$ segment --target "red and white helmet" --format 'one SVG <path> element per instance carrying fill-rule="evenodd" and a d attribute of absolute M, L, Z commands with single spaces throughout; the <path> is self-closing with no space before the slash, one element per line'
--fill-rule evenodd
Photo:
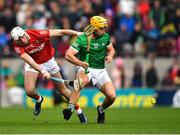
<path fill-rule="evenodd" d="M 17 26 L 18 27 L 14 27 L 11 32 L 11 36 L 14 40 L 18 40 L 19 38 L 20 37 L 21 37 L 26 33 L 21 27 Z"/>

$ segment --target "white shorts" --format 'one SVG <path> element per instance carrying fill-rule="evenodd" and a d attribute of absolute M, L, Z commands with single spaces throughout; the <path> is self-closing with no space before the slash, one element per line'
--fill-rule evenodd
<path fill-rule="evenodd" d="M 42 64 L 38 64 L 44 69 L 47 70 L 50 74 L 54 74 L 58 72 L 59 72 L 60 69 L 58 65 L 57 64 L 57 63 L 54 58 L 55 57 L 52 58 L 48 61 Z M 25 73 L 26 71 L 37 72 L 38 74 L 38 71 L 31 67 L 29 64 L 25 63 L 24 69 Z"/>
<path fill-rule="evenodd" d="M 100 88 L 107 82 L 112 82 L 106 70 L 107 69 L 100 69 L 88 68 L 89 73 L 88 74 L 89 81 L 93 80 L 92 81 L 94 87 L 95 85 L 98 89 L 102 89 Z M 83 71 L 86 70 L 82 67 L 80 67 L 78 66 L 77 72 Z"/>

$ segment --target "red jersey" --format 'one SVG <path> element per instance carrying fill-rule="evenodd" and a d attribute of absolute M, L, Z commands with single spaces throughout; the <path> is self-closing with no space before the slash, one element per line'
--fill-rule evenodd
<path fill-rule="evenodd" d="M 26 32 L 30 37 L 29 44 L 25 46 L 18 46 L 14 40 L 13 45 L 15 51 L 19 56 L 25 53 L 29 54 L 34 60 L 36 63 L 41 64 L 45 63 L 46 62 L 51 59 L 54 55 L 54 48 L 53 48 L 51 43 L 50 42 L 50 35 L 49 30 L 26 30 Z"/>

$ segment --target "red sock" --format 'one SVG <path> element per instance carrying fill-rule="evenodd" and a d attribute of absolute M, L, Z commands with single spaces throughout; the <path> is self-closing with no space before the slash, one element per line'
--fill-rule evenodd
<path fill-rule="evenodd" d="M 78 104 L 75 105 L 76 112 L 78 115 L 82 113 L 82 110 Z"/>
<path fill-rule="evenodd" d="M 35 99 L 38 101 L 40 97 L 39 95 L 35 95 Z"/>
<path fill-rule="evenodd" d="M 75 106 L 76 111 L 77 110 L 81 107 L 77 104 Z"/>

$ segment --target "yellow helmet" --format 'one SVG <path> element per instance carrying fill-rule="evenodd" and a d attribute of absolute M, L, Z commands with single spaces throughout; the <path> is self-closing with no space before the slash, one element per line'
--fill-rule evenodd
<path fill-rule="evenodd" d="M 93 28 L 96 29 L 96 30 L 100 28 L 107 27 L 108 25 L 107 24 L 107 20 L 104 18 L 100 16 L 93 16 L 90 20 L 90 24 L 95 27 Z"/>

